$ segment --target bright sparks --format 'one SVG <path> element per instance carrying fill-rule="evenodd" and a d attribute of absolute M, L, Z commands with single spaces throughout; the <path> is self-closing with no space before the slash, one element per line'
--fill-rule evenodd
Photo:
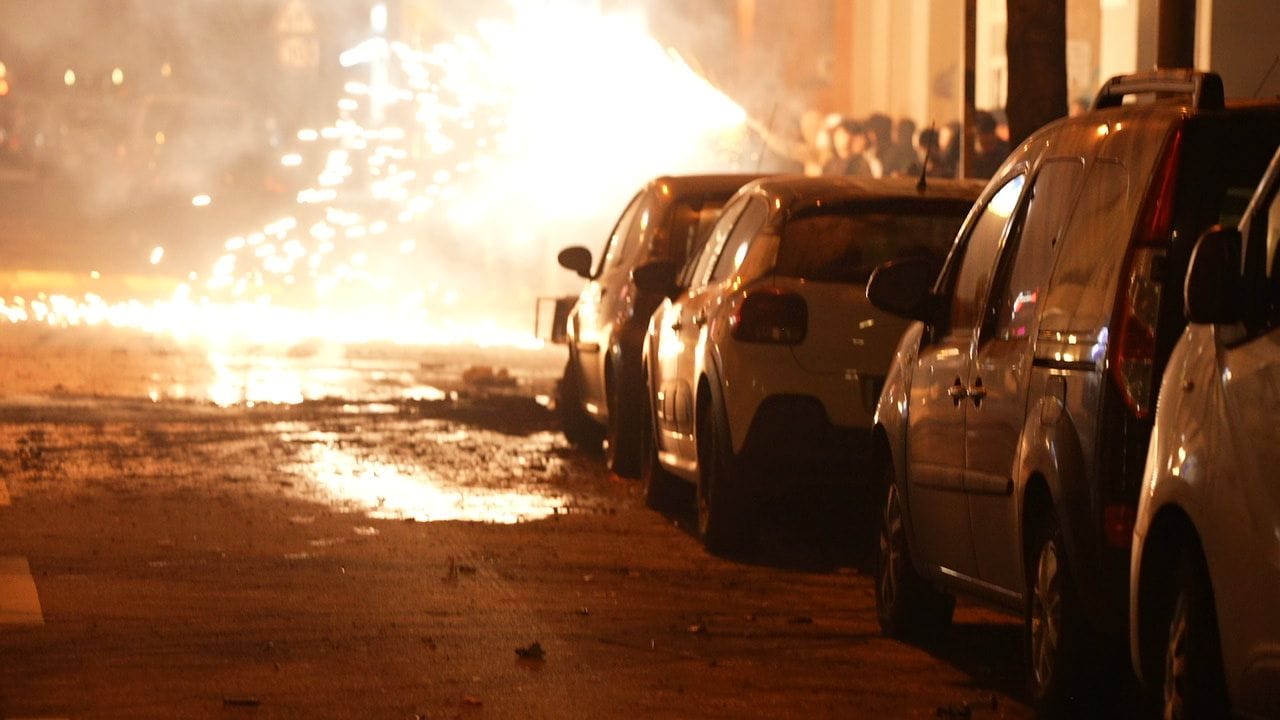
<path fill-rule="evenodd" d="M 508 19 L 479 21 L 474 31 L 422 50 L 375 33 L 339 57 L 349 74 L 331 124 L 298 129 L 280 148 L 279 165 L 308 180 L 297 187 L 293 212 L 224 240 L 222 253 L 206 273 L 192 274 L 167 300 L 148 303 L 53 296 L 34 302 L 0 299 L 0 318 L 54 325 L 110 324 L 214 341 L 296 341 L 320 337 L 333 342 L 462 343 L 536 346 L 526 319 L 539 293 L 563 278 L 550 259 L 566 243 L 596 244 L 633 189 L 655 174 L 739 169 L 747 136 L 744 111 L 649 35 L 642 15 L 602 12 L 578 2 L 513 0 Z M 571 237 L 565 227 L 598 226 L 598 236 Z M 195 208 L 212 204 L 209 194 L 192 197 Z M 158 266 L 165 251 L 157 245 L 150 258 Z"/>

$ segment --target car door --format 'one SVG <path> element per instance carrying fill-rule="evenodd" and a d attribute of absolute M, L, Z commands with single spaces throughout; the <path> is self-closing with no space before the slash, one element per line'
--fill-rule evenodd
<path fill-rule="evenodd" d="M 1245 284 L 1249 307 L 1244 324 L 1215 328 L 1215 336 L 1229 340 L 1218 347 L 1218 377 L 1222 383 L 1223 417 L 1201 419 L 1216 424 L 1229 440 L 1209 456 L 1208 474 L 1231 475 L 1235 481 L 1227 485 L 1240 497 L 1206 499 L 1202 517 L 1213 519 L 1202 528 L 1217 598 L 1225 658 L 1242 672 L 1236 699 L 1240 710 L 1262 717 L 1272 717 L 1280 708 L 1280 617 L 1280 574 L 1275 551 L 1280 529 L 1280 452 L 1276 420 L 1280 415 L 1280 258 L 1280 179 L 1273 174 L 1241 229 L 1246 243 Z M 1195 389 L 1183 380 L 1184 393 Z M 1272 168 L 1280 168 L 1279 151 Z"/>
<path fill-rule="evenodd" d="M 696 459 L 696 448 L 693 444 L 693 355 L 697 335 L 693 319 L 704 300 L 706 280 L 715 259 L 746 205 L 746 198 L 740 198 L 727 205 L 698 253 L 686 267 L 679 283 L 685 288 L 662 312 L 655 329 L 658 334 L 656 356 L 653 360 L 654 381 L 658 389 L 657 410 L 660 431 L 659 450 L 664 462 L 691 471 Z"/>
<path fill-rule="evenodd" d="M 1024 423 L 1039 303 L 1051 273 L 1057 245 L 1083 173 L 1082 158 L 1061 158 L 1045 161 L 1027 192 L 1020 219 L 1009 231 L 1003 252 L 998 284 L 989 300 L 966 384 L 970 389 L 965 408 L 966 470 L 964 484 L 968 500 L 979 578 L 1013 597 L 1021 592 L 1022 582 L 1013 473 Z"/>
<path fill-rule="evenodd" d="M 587 412 L 598 419 L 602 419 L 607 407 L 604 384 L 605 363 L 612 335 L 616 311 L 621 296 L 630 286 L 630 267 L 624 261 L 633 250 L 640 234 L 647 194 L 642 192 L 635 196 L 620 217 L 605 246 L 595 273 L 579 296 L 575 319 L 577 331 L 575 345 L 582 373 L 582 386 L 583 400 Z"/>
<path fill-rule="evenodd" d="M 965 447 L 965 412 L 968 388 L 966 379 L 989 288 L 992 283 L 1003 239 L 1023 184 L 1021 174 L 1000 188 L 968 227 L 959 249 L 957 269 L 943 287 L 948 300 L 949 317 L 939 330 L 937 339 L 921 348 L 913 368 L 907 431 L 907 498 L 912 530 L 912 549 L 925 564 L 938 566 L 944 573 L 972 580 L 977 574 L 970 527 L 969 508 L 964 491 Z"/>

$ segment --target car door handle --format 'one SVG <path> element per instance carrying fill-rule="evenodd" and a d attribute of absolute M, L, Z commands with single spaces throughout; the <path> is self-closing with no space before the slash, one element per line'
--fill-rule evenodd
<path fill-rule="evenodd" d="M 678 321 L 673 323 L 670 327 L 672 332 L 678 332 L 683 329 L 684 325 Z"/>
<path fill-rule="evenodd" d="M 973 400 L 975 407 L 980 407 L 982 401 L 987 395 L 987 390 L 983 384 L 981 378 L 977 378 L 974 385 L 969 387 L 966 392 L 968 397 Z"/>
<path fill-rule="evenodd" d="M 947 390 L 947 394 L 952 400 L 954 406 L 958 406 L 962 400 L 968 396 L 968 391 L 962 383 L 960 379 L 956 378 L 955 382 Z"/>

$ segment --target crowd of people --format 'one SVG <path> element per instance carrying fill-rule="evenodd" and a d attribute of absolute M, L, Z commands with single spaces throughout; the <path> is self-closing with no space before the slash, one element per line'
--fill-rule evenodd
<path fill-rule="evenodd" d="M 932 125 L 920 128 L 912 118 L 893 119 L 880 112 L 861 119 L 834 114 L 825 116 L 815 112 L 806 114 L 801 120 L 800 140 L 788 142 L 780 139 L 767 128 L 756 127 L 773 154 L 788 161 L 802 165 L 804 173 L 810 175 L 840 175 L 874 177 L 920 176 L 922 172 L 930 177 L 957 177 L 964 134 L 961 123 L 951 122 L 939 128 Z M 990 178 L 1009 152 L 1008 127 L 1001 111 L 980 111 L 974 113 L 972 140 L 973 145 L 965 175 L 971 178 Z"/>

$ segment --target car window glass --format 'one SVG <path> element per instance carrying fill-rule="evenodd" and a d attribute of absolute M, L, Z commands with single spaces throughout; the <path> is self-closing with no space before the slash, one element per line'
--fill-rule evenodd
<path fill-rule="evenodd" d="M 638 193 L 621 215 L 608 240 L 595 274 L 598 275 L 606 267 L 613 267 L 619 262 L 623 254 L 622 247 L 626 237 L 634 224 L 635 216 L 644 193 Z"/>
<path fill-rule="evenodd" d="M 681 279 L 681 284 L 686 287 L 696 287 L 704 283 L 709 266 L 717 251 L 723 244 L 732 230 L 737 219 L 747 204 L 745 199 L 740 199 L 729 204 L 721 214 L 702 246 L 696 260 L 692 262 L 686 267 Z"/>
<path fill-rule="evenodd" d="M 1127 248 L 1137 204 L 1136 191 L 1130 187 L 1128 167 L 1119 161 L 1098 158 L 1087 170 L 1079 192 L 1079 198 L 1064 233 L 1049 287 L 1040 303 L 1043 309 L 1040 320 L 1052 324 L 1068 322 L 1082 309 L 1109 308 L 1115 295 L 1116 284 Z"/>
<path fill-rule="evenodd" d="M 680 263 L 684 263 L 693 253 L 719 216 L 724 200 L 720 198 L 711 197 L 676 201 L 668 211 L 668 227 L 663 234 L 664 240 L 662 247 L 654 247 L 653 257 Z"/>
<path fill-rule="evenodd" d="M 617 246 L 617 251 L 611 254 L 607 262 L 609 267 L 618 267 L 634 258 L 636 252 L 643 239 L 649 237 L 651 233 L 651 227 L 654 223 L 655 204 L 652 198 L 646 193 L 637 207 L 635 217 L 628 230 L 621 244 Z"/>
<path fill-rule="evenodd" d="M 1263 197 L 1249 224 L 1248 233 L 1244 240 L 1247 244 L 1245 280 L 1248 291 L 1245 304 L 1245 322 L 1250 334 L 1265 332 L 1280 326 L 1280 265 L 1276 260 L 1280 243 L 1280 181 L 1275 181 L 1268 190 L 1270 197 Z"/>
<path fill-rule="evenodd" d="M 992 283 L 996 261 L 1006 229 L 1017 205 L 1020 192 L 1025 182 L 1025 176 L 1019 174 L 1006 183 L 990 200 L 975 223 L 967 241 L 962 261 L 953 287 L 950 326 L 954 332 L 976 327 L 980 316 L 980 312 Z"/>
<path fill-rule="evenodd" d="M 1003 340 L 1028 337 L 1051 270 L 1055 251 L 1075 196 L 1078 183 L 1083 174 L 1082 160 L 1073 158 L 1047 161 L 1042 167 L 1028 193 L 1028 200 L 1019 229 L 1008 242 L 1016 242 L 1016 248 L 1006 254 L 1012 261 L 1001 290 L 992 300 L 991 316 L 994 326 L 990 335 Z"/>
<path fill-rule="evenodd" d="M 883 263 L 908 257 L 926 257 L 941 261 L 949 250 L 971 205 L 966 202 L 924 204 L 914 201 L 899 207 L 853 205 L 827 212 L 807 214 L 790 220 L 782 229 L 776 268 L 777 275 L 830 282 L 865 283 L 874 269 Z"/>
<path fill-rule="evenodd" d="M 716 282 L 729 277 L 742 263 L 751 241 L 758 233 L 767 217 L 768 206 L 763 200 L 752 199 L 738 220 L 719 253 L 718 259 L 709 281 Z"/>

